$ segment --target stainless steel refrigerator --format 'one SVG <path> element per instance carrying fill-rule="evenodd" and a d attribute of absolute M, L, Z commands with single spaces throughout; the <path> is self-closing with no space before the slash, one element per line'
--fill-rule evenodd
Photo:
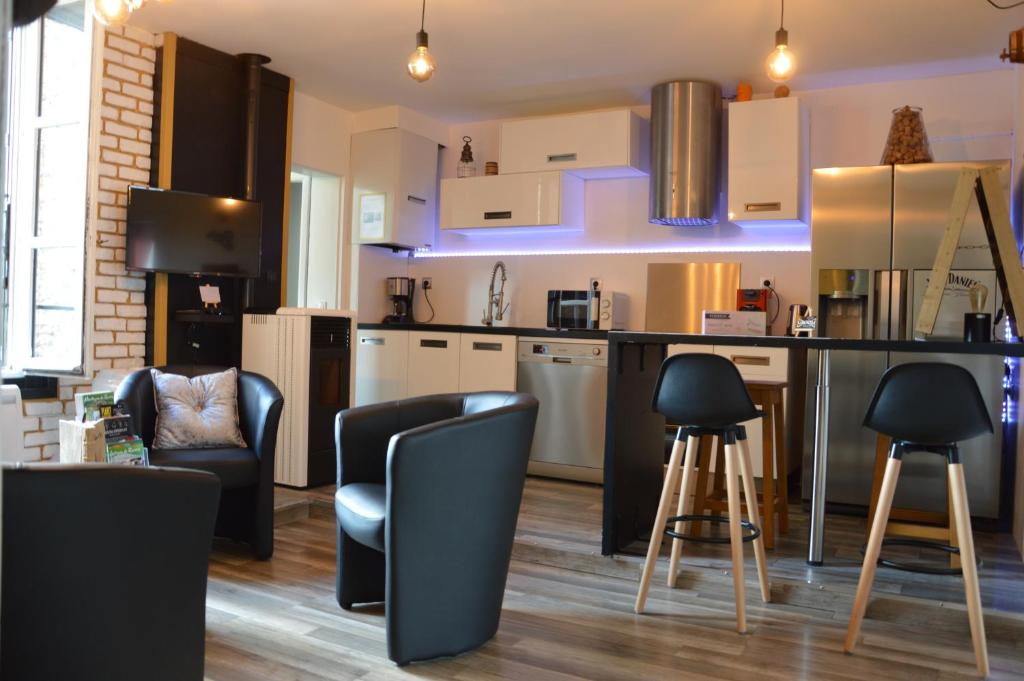
<path fill-rule="evenodd" d="M 962 168 L 1000 167 L 1005 195 L 1009 197 L 1010 161 L 992 161 L 817 169 L 812 174 L 812 305 L 819 314 L 819 335 L 850 338 L 913 339 L 916 316 L 944 230 L 955 187 Z M 851 352 L 833 352 L 827 501 L 865 506 L 869 503 L 876 436 L 860 424 L 881 373 L 892 364 L 917 361 L 951 362 L 967 367 L 976 378 L 987 403 L 996 432 L 961 445 L 973 515 L 993 518 L 998 517 L 1002 442 L 1000 423 L 1003 395 L 1004 364 L 1001 358 L 979 356 Z M 932 338 L 962 338 L 963 313 L 969 311 L 967 290 L 979 282 L 989 290 L 986 310 L 994 315 L 1001 305 L 992 257 L 977 203 L 972 200 Z M 894 505 L 925 510 L 946 511 L 945 462 L 930 454 L 906 456 Z M 812 442 L 805 443 L 805 470 L 810 470 Z M 808 382 L 816 381 L 816 363 L 809 364 Z M 804 476 L 804 497 L 810 497 L 810 476 Z M 1002 334 L 1002 324 L 994 332 Z"/>

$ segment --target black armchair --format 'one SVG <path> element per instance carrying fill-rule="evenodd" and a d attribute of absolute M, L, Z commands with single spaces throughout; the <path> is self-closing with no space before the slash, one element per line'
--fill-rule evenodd
<path fill-rule="evenodd" d="M 346 610 L 356 603 L 385 601 L 388 656 L 398 664 L 467 652 L 490 640 L 497 631 L 538 406 L 536 398 L 520 393 L 479 393 L 425 397 L 346 410 L 337 415 L 338 490 L 334 501 L 338 518 L 337 599 Z"/>
<path fill-rule="evenodd" d="M 275 453 L 278 427 L 284 399 L 274 384 L 267 378 L 251 372 L 238 371 L 238 404 L 239 426 L 248 449 L 230 448 L 183 450 L 150 450 L 150 464 L 210 471 L 221 479 L 222 493 L 215 531 L 215 535 L 250 543 L 257 559 L 268 560 L 273 554 L 273 529 Z M 152 445 L 156 418 L 153 384 L 149 368 L 131 374 L 119 386 L 114 399 L 124 402 L 132 416 L 134 428 L 148 448 Z M 223 371 L 222 367 L 194 366 L 170 366 L 158 368 L 162 371 L 191 377 Z"/>
<path fill-rule="evenodd" d="M 205 607 L 208 562 L 220 488 L 216 476 L 206 472 L 93 465 L 75 466 L 36 465 L 3 469 L 3 567 L 0 594 L 0 677 L 7 681 L 95 680 L 114 681 L 202 681 L 204 675 Z"/>

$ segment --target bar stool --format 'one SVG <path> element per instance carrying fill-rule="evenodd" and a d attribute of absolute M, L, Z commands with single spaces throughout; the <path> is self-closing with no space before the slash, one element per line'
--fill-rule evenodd
<path fill-rule="evenodd" d="M 775 545 L 776 517 L 780 534 L 788 533 L 788 468 L 785 449 L 785 437 L 783 409 L 785 381 L 745 381 L 745 385 L 754 403 L 762 409 L 762 487 L 759 510 L 764 524 L 762 528 L 765 548 L 771 550 Z M 708 511 L 717 512 L 727 509 L 727 492 L 725 488 L 723 474 L 725 453 L 720 439 L 718 443 L 712 490 L 708 493 L 708 482 L 710 471 L 709 437 L 703 437 L 701 443 L 694 506 L 694 514 L 701 515 Z M 701 537 L 703 523 L 695 520 L 692 524 L 692 534 Z"/>
<path fill-rule="evenodd" d="M 746 632 L 743 542 L 753 542 L 762 599 L 767 603 L 770 598 L 764 547 L 761 539 L 759 514 L 745 431 L 741 423 L 761 416 L 751 399 L 737 369 L 727 358 L 701 353 L 674 355 L 663 363 L 655 390 L 653 408 L 670 422 L 681 424 L 672 450 L 634 608 L 638 614 L 643 612 L 655 565 L 665 533 L 673 538 L 667 586 L 674 587 L 683 540 L 731 544 L 738 632 Z M 697 451 L 701 436 L 716 436 L 724 443 L 728 517 L 687 515 L 686 511 L 695 481 Z M 729 539 L 691 537 L 683 534 L 683 522 L 697 520 L 729 523 Z M 743 495 L 748 501 L 749 521 L 742 520 L 739 484 L 742 477 Z M 682 473 L 676 516 L 668 517 L 681 469 Z M 667 529 L 667 523 L 675 523 L 672 530 Z"/>
<path fill-rule="evenodd" d="M 959 548 L 929 544 L 934 548 L 960 555 L 971 634 L 978 672 L 983 677 L 988 675 L 989 667 L 976 562 L 965 481 L 957 443 L 992 431 L 992 425 L 982 396 L 972 375 L 963 367 L 938 363 L 912 363 L 893 366 L 882 376 L 864 420 L 866 427 L 891 437 L 892 442 L 871 529 L 844 647 L 845 652 L 853 652 L 868 602 L 904 452 L 928 452 L 946 456 L 953 512 Z"/>

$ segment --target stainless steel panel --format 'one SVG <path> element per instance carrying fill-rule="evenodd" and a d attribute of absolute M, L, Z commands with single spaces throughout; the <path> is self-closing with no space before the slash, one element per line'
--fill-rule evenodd
<path fill-rule="evenodd" d="M 719 169 L 722 110 L 722 95 L 720 86 L 714 83 L 699 81 L 674 81 L 657 85 L 652 89 L 651 128 L 650 222 L 678 226 L 714 224 L 719 201 Z"/>
<path fill-rule="evenodd" d="M 901 269 L 930 269 L 933 265 L 946 225 L 955 187 L 963 168 L 983 168 L 995 165 L 999 167 L 1004 195 L 1009 198 L 1010 161 L 991 161 L 987 162 L 896 165 L 894 171 L 893 216 L 893 267 Z M 972 198 L 959 245 L 951 267 L 957 269 L 992 269 L 994 265 L 977 202 Z"/>
<path fill-rule="evenodd" d="M 702 310 L 734 310 L 736 303 L 736 292 L 740 285 L 741 266 L 737 263 L 653 263 L 648 265 L 645 330 L 700 334 L 702 329 Z"/>
<path fill-rule="evenodd" d="M 856 269 L 885 270 L 890 268 L 891 209 L 892 171 L 890 166 L 814 169 L 812 176 L 812 249 L 811 258 L 812 284 L 816 284 L 817 273 L 823 269 Z"/>
<path fill-rule="evenodd" d="M 532 463 L 547 464 L 530 470 L 547 475 L 600 482 L 604 459 L 605 414 L 607 391 L 607 344 L 545 339 L 519 340 L 518 349 L 517 390 L 536 396 L 540 406 L 530 458 Z"/>

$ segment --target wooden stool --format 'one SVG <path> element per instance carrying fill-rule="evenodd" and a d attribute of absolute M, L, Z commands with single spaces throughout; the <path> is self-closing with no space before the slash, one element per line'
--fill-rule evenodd
<path fill-rule="evenodd" d="M 785 447 L 785 436 L 783 408 L 783 391 L 787 386 L 787 382 L 755 381 L 746 381 L 745 385 L 754 403 L 760 407 L 764 414 L 762 422 L 762 493 L 758 495 L 759 509 L 763 524 L 764 546 L 768 549 L 773 549 L 775 544 L 775 522 L 777 516 L 779 533 L 788 533 L 788 468 Z M 727 509 L 728 505 L 723 473 L 725 453 L 721 441 L 717 447 L 717 455 L 712 490 L 708 493 L 708 482 L 712 441 L 710 437 L 704 436 L 700 446 L 700 466 L 697 480 L 694 506 L 697 516 L 711 510 L 715 515 Z M 702 530 L 702 521 L 693 521 L 690 534 L 700 537 Z"/>
<path fill-rule="evenodd" d="M 888 521 L 884 536 L 897 536 L 940 541 L 954 547 L 958 547 L 956 527 L 952 511 L 953 506 L 952 487 L 947 484 L 947 513 L 942 513 L 900 508 L 891 508 Z M 877 437 L 871 496 L 867 521 L 867 532 L 869 536 L 877 509 L 889 452 L 891 445 L 891 438 L 880 433 Z M 957 571 L 960 567 L 960 556 L 952 553 L 949 558 L 951 568 Z M 881 564 L 892 565 L 887 560 Z"/>
<path fill-rule="evenodd" d="M 745 430 L 740 424 L 759 415 L 736 367 L 725 358 L 710 353 L 674 355 L 663 362 L 656 389 L 654 409 L 670 422 L 688 424 L 678 430 L 667 469 L 634 607 L 637 614 L 643 613 L 658 556 L 666 533 L 673 539 L 667 584 L 674 587 L 684 541 L 729 543 L 731 551 L 736 608 L 736 628 L 741 633 L 746 632 L 745 590 L 743 544 L 750 541 L 753 545 L 762 601 L 769 602 L 770 594 L 760 522 Z M 698 444 L 703 436 L 714 436 L 724 443 L 725 456 L 724 473 L 728 505 L 728 520 L 708 516 L 700 517 L 687 512 L 693 484 L 697 475 L 696 464 Z M 698 519 L 729 524 L 729 539 L 695 537 L 683 534 L 684 524 Z M 741 489 L 748 502 L 749 520 L 742 519 Z M 670 510 L 678 488 L 677 514 L 670 516 Z"/>

